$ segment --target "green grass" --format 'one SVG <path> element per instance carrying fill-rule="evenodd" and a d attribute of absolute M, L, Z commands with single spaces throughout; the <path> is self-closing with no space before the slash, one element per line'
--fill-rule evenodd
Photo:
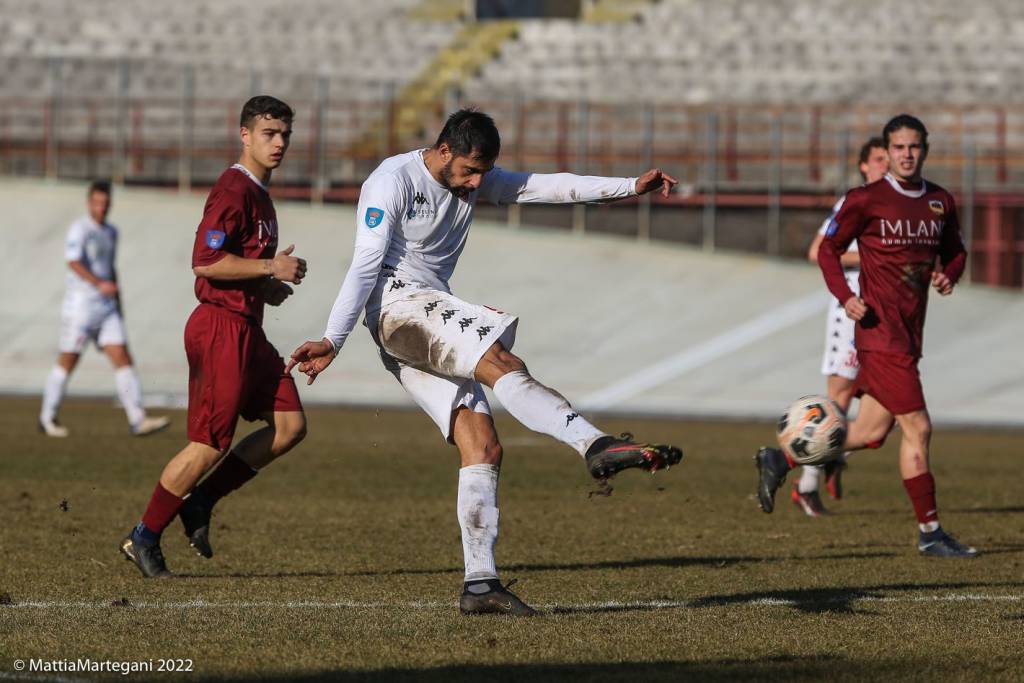
<path fill-rule="evenodd" d="M 0 603 L 0 647 L 0 679 L 11 676 L 14 658 L 144 660 L 175 657 L 195 660 L 190 680 L 522 680 L 723 680 L 814 679 L 1021 680 L 1024 621 L 1024 507 L 1020 487 L 1024 435 L 1018 432 L 938 431 L 932 459 L 945 526 L 986 553 L 972 562 L 926 559 L 916 555 L 914 518 L 898 477 L 895 437 L 881 451 L 855 454 L 846 478 L 846 495 L 829 518 L 808 520 L 782 497 L 774 515 L 761 514 L 754 498 L 753 449 L 772 438 L 771 425 L 660 421 L 601 421 L 604 427 L 680 444 L 687 454 L 681 467 L 653 476 L 628 471 L 617 478 L 611 497 L 588 496 L 594 488 L 576 454 L 552 441 L 529 433 L 505 417 L 497 421 L 507 446 L 500 491 L 501 525 L 498 560 L 504 579 L 518 578 L 517 594 L 548 612 L 539 619 L 462 618 L 454 607 L 461 584 L 461 547 L 454 509 L 458 459 L 420 413 L 312 409 L 308 440 L 221 504 L 213 521 L 214 560 L 205 561 L 191 553 L 176 521 L 163 541 L 170 568 L 185 575 L 174 581 L 146 581 L 116 552 L 119 541 L 141 514 L 163 465 L 185 442 L 182 412 L 168 432 L 144 439 L 129 438 L 120 411 L 103 402 L 70 402 L 62 413 L 73 437 L 49 440 L 34 433 L 35 400 L 3 399 L 0 459 Z M 107 680 L 170 680 L 183 674 L 107 675 Z M 96 678 L 77 672 L 64 678 Z"/>

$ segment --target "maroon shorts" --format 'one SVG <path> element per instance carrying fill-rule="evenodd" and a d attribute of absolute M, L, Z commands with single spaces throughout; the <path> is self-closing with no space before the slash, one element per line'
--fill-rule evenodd
<path fill-rule="evenodd" d="M 894 415 L 901 415 L 925 409 L 926 405 L 918 369 L 918 358 L 910 355 L 862 350 L 857 352 L 860 367 L 855 383 L 856 396 L 869 395 L 876 399 L 884 408 Z"/>
<path fill-rule="evenodd" d="M 252 422 L 269 412 L 302 411 L 302 406 L 293 377 L 285 373 L 284 361 L 267 339 L 261 327 L 242 316 L 210 304 L 201 304 L 194 310 L 186 325 L 184 339 L 189 368 L 188 437 L 190 441 L 203 443 L 223 451 L 230 446 L 239 416 Z"/>

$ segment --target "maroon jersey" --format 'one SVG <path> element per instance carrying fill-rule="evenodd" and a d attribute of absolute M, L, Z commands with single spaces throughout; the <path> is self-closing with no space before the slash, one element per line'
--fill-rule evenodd
<path fill-rule="evenodd" d="M 923 181 L 920 187 L 912 189 L 888 175 L 881 180 L 849 192 L 843 205 L 829 226 L 819 252 L 818 261 L 830 291 L 843 304 L 854 294 L 846 283 L 840 259 L 852 240 L 857 239 L 861 259 L 860 296 L 870 308 L 868 315 L 855 326 L 855 339 L 858 350 L 876 351 L 920 357 L 929 288 L 937 256 L 944 272 L 955 284 L 963 272 L 966 258 L 954 201 L 949 192 L 931 182 Z"/>
<path fill-rule="evenodd" d="M 269 259 L 274 257 L 278 243 L 278 231 L 275 209 L 265 186 L 238 163 L 223 172 L 208 196 L 202 220 L 196 232 L 192 260 L 193 267 L 212 265 L 229 253 L 243 258 Z M 223 281 L 195 278 L 195 295 L 200 302 L 215 305 L 247 317 L 258 324 L 262 324 L 264 301 L 261 278 L 231 281 Z"/>

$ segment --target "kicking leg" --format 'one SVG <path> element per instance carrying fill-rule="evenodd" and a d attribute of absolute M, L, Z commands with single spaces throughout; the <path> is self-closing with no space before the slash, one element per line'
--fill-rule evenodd
<path fill-rule="evenodd" d="M 564 396 L 539 382 L 530 375 L 523 361 L 496 342 L 488 349 L 476 367 L 475 378 L 493 389 L 500 402 L 516 419 L 531 430 L 551 436 L 571 447 L 584 457 L 591 473 L 596 478 L 606 478 L 628 467 L 639 467 L 653 471 L 678 463 L 683 453 L 675 447 L 634 443 L 630 438 L 614 438 L 602 432 L 579 415 Z"/>
<path fill-rule="evenodd" d="M 460 598 L 460 613 L 465 614 L 481 614 L 490 613 L 531 616 L 537 613 L 502 586 L 498 578 L 494 556 L 494 548 L 498 535 L 497 487 L 502 456 L 502 449 L 490 415 L 473 411 L 462 406 L 453 413 L 452 438 L 460 452 L 461 464 L 457 503 L 457 514 L 460 525 L 464 552 L 465 572 L 463 592 Z"/>
<path fill-rule="evenodd" d="M 248 435 L 229 451 L 216 468 L 200 485 L 194 488 L 180 509 L 180 515 L 191 546 L 202 557 L 211 558 L 213 553 L 209 540 L 210 522 L 213 508 L 218 501 L 250 480 L 263 468 L 298 445 L 306 436 L 306 420 L 303 412 L 297 411 L 263 413 L 262 418 L 268 425 Z"/>

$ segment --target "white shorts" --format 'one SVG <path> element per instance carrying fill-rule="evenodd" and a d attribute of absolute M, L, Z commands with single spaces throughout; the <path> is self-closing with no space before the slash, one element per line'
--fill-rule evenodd
<path fill-rule="evenodd" d="M 85 309 L 65 312 L 62 318 L 59 346 L 60 352 L 82 354 L 88 341 L 92 341 L 100 348 L 112 345 L 127 345 L 127 340 L 122 318 L 115 307 L 96 309 Z"/>
<path fill-rule="evenodd" d="M 821 372 L 826 376 L 837 375 L 850 380 L 856 379 L 859 367 L 855 343 L 855 322 L 847 316 L 844 307 L 833 297 L 829 308 L 826 329 L 825 348 Z M 854 294 L 859 296 L 859 271 L 846 271 L 846 280 Z"/>
<path fill-rule="evenodd" d="M 484 306 L 464 302 L 451 294 L 427 288 L 413 288 L 391 296 L 384 295 L 381 309 L 370 329 L 380 349 L 384 365 L 398 380 L 415 401 L 434 421 L 446 439 L 451 440 L 451 415 L 454 410 L 464 406 L 477 413 L 492 414 L 482 387 L 473 377 L 476 367 L 484 353 L 497 341 L 508 351 L 514 344 L 518 320 L 515 316 Z"/>

